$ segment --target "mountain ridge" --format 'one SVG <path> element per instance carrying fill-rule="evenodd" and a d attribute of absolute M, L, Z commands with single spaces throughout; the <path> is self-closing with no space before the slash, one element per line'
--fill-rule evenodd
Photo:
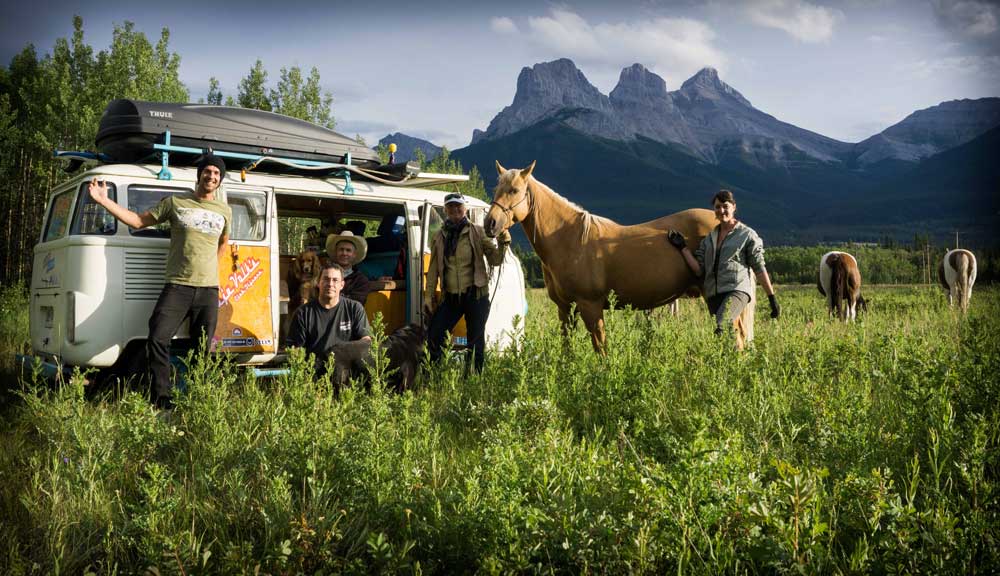
<path fill-rule="evenodd" d="M 508 135 L 558 113 L 563 108 L 593 110 L 586 118 L 579 117 L 570 125 L 584 133 L 614 140 L 626 141 L 642 136 L 666 143 L 671 142 L 690 149 L 692 155 L 717 164 L 720 156 L 736 147 L 757 148 L 759 161 L 780 165 L 786 161 L 785 146 L 790 145 L 820 162 L 840 163 L 861 168 L 887 160 L 917 161 L 968 141 L 1000 123 L 1000 98 L 948 101 L 927 109 L 916 111 L 900 122 L 859 143 L 846 143 L 790 124 L 754 107 L 738 90 L 724 82 L 713 67 L 705 67 L 684 82 L 678 90 L 668 91 L 662 78 L 638 63 L 623 68 L 616 87 L 605 97 L 570 60 L 564 58 L 521 68 L 513 101 L 493 118 L 486 130 L 475 129 L 470 145 Z M 767 158 L 758 153 L 765 148 L 772 150 Z"/>
<path fill-rule="evenodd" d="M 537 159 L 536 175 L 563 195 L 595 213 L 629 225 L 680 209 L 703 206 L 719 187 L 735 191 L 742 218 L 780 244 L 854 240 L 877 241 L 888 235 L 904 241 L 920 231 L 944 236 L 961 226 L 968 237 L 996 243 L 992 231 L 1000 221 L 995 190 L 1000 190 L 1000 172 L 988 158 L 1000 157 L 1000 97 L 946 101 L 915 112 L 880 133 L 857 143 L 842 142 L 792 125 L 754 107 L 737 89 L 725 83 L 716 70 L 705 67 L 671 92 L 662 78 L 637 63 L 623 69 L 618 82 L 607 96 L 600 93 L 570 60 L 562 59 L 521 69 L 514 101 L 493 118 L 486 130 L 476 130 L 472 144 L 451 153 L 467 169 L 477 166 L 489 190 L 495 183 L 494 160 L 510 167 L 522 167 Z"/>

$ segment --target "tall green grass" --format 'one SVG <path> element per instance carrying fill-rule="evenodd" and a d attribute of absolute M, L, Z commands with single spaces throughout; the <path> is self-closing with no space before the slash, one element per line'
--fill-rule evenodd
<path fill-rule="evenodd" d="M 581 325 L 566 344 L 561 341 L 554 308 L 536 291 L 516 349 L 489 356 L 484 374 L 464 379 L 460 362 L 446 363 L 403 396 L 347 389 L 335 398 L 327 381 L 312 379 L 306 359 L 294 356 L 287 377 L 255 382 L 219 358 L 196 359 L 189 372 L 190 388 L 171 415 L 157 415 L 140 393 L 86 401 L 81 378 L 59 388 L 24 382 L 3 420 L 4 449 L 0 453 L 0 573 L 136 573 L 153 566 L 159 574 L 228 573 L 516 572 L 681 573 L 992 573 L 1000 563 L 998 496 L 1000 369 L 1000 289 L 977 289 L 966 319 L 949 310 L 940 291 L 928 287 L 868 289 L 873 311 L 851 326 L 830 320 L 814 287 L 780 289 L 784 315 L 779 322 L 766 321 L 766 301 L 757 312 L 757 339 L 751 350 L 740 355 L 711 333 L 712 324 L 700 302 L 683 301 L 681 318 L 617 311 L 607 314 L 609 354 L 595 357 Z M 24 317 L 4 315 L 3 334 L 24 335 Z"/>

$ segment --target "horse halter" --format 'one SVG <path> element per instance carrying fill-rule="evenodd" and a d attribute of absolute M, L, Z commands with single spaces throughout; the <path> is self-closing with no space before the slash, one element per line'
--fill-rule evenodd
<path fill-rule="evenodd" d="M 511 225 L 518 223 L 519 221 L 515 220 L 513 212 L 514 209 L 521 204 L 529 200 L 530 194 L 530 188 L 526 186 L 524 197 L 519 201 L 508 207 L 504 207 L 495 200 L 490 203 L 490 207 L 495 206 L 499 208 L 511 222 Z M 528 213 L 529 215 L 533 208 L 533 202 L 529 204 Z"/>

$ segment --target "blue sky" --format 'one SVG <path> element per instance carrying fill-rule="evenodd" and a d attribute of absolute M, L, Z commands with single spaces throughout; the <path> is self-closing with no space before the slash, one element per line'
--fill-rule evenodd
<path fill-rule="evenodd" d="M 238 83 L 259 57 L 275 83 L 282 66 L 318 67 L 325 89 L 332 93 L 339 132 L 362 134 L 370 144 L 389 132 L 400 131 L 455 148 L 468 145 L 473 128 L 485 129 L 492 117 L 512 101 L 520 68 L 562 57 L 571 58 L 603 94 L 612 91 L 621 69 L 637 61 L 663 77 L 671 91 L 704 66 L 717 67 L 723 80 L 741 92 L 755 107 L 782 120 L 842 141 L 857 142 L 899 121 L 913 111 L 953 99 L 1000 96 L 1000 4 L 994 0 L 755 0 L 572 2 L 446 2 L 441 0 L 348 2 L 260 1 L 78 2 L 43 0 L 4 5 L 0 40 L 0 59 L 5 64 L 29 42 L 42 53 L 50 52 L 56 38 L 71 35 L 73 13 L 83 16 L 86 41 L 97 49 L 108 48 L 113 26 L 129 19 L 155 43 L 163 26 L 171 31 L 171 48 L 181 56 L 181 76 L 195 100 L 205 95 L 210 75 L 219 78 L 224 94 L 235 95 Z"/>

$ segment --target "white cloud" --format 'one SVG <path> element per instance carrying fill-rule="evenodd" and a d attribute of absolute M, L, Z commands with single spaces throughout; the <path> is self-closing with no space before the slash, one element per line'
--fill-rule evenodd
<path fill-rule="evenodd" d="M 993 3 L 980 0 L 932 0 L 931 4 L 938 19 L 947 27 L 969 36 L 985 36 L 995 33 L 1000 27 L 1000 7 Z"/>
<path fill-rule="evenodd" d="M 518 33 L 518 28 L 511 18 L 507 17 L 494 17 L 490 19 L 490 26 L 493 31 L 500 34 L 514 34 Z"/>
<path fill-rule="evenodd" d="M 528 37 L 548 57 L 568 57 L 577 63 L 618 70 L 633 63 L 638 62 L 672 80 L 681 81 L 703 67 L 712 66 L 722 71 L 727 67 L 727 56 L 713 45 L 716 33 L 702 21 L 684 18 L 656 18 L 613 23 L 591 23 L 567 8 L 558 7 L 550 10 L 549 16 L 528 18 Z"/>
<path fill-rule="evenodd" d="M 801 42 L 812 43 L 828 42 L 833 36 L 837 23 L 844 18 L 843 12 L 837 9 L 815 5 L 803 0 L 754 0 L 747 3 L 745 8 L 751 21 L 761 26 L 779 29 L 787 33 Z"/>
<path fill-rule="evenodd" d="M 901 66 L 901 70 L 917 79 L 922 80 L 951 76 L 962 76 L 986 79 L 1000 79 L 1000 56 L 956 56 L 933 59 L 926 59 L 908 63 Z"/>

